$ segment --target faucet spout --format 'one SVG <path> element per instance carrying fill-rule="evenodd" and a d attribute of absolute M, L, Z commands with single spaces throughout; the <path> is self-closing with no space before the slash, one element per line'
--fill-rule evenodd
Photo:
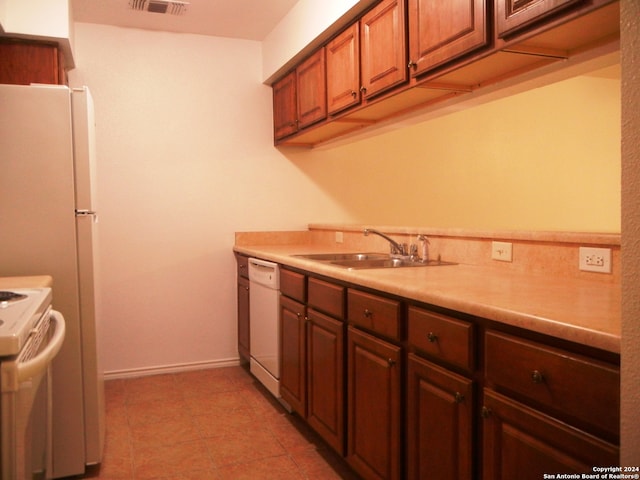
<path fill-rule="evenodd" d="M 406 245 L 402 245 L 383 233 L 377 230 L 373 229 L 364 229 L 364 235 L 367 236 L 370 234 L 374 234 L 379 236 L 383 238 L 389 242 L 391 246 L 392 254 L 407 255 L 406 249 Z"/>

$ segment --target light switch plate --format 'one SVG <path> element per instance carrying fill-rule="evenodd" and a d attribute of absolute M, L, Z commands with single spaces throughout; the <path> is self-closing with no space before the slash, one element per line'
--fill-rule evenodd
<path fill-rule="evenodd" d="M 502 261 L 508 262 L 512 262 L 512 243 L 506 242 L 492 241 L 492 259 Z"/>

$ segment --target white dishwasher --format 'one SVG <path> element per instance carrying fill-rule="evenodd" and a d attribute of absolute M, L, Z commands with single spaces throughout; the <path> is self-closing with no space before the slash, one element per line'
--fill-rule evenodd
<path fill-rule="evenodd" d="M 250 286 L 250 371 L 276 398 L 280 399 L 279 384 L 280 369 L 279 348 L 279 268 L 278 264 L 250 257 L 248 267 Z"/>

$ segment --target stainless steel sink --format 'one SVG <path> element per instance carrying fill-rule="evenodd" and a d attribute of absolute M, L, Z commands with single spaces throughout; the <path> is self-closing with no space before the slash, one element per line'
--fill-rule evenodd
<path fill-rule="evenodd" d="M 439 259 L 425 262 L 408 258 L 400 258 L 394 257 L 388 254 L 376 253 L 322 253 L 318 254 L 307 254 L 293 255 L 296 257 L 317 261 L 349 269 L 365 269 L 388 268 L 413 267 L 441 266 L 456 265 L 456 263 L 443 261 Z"/>
<path fill-rule="evenodd" d="M 423 262 L 419 260 L 414 260 L 389 257 L 385 259 L 357 260 L 333 261 L 331 264 L 351 269 L 363 269 L 386 268 L 413 267 L 441 266 L 452 265 L 456 264 L 453 262 L 448 262 L 437 260 L 430 260 L 426 262 Z"/>
<path fill-rule="evenodd" d="M 332 262 L 341 261 L 350 261 L 381 260 L 390 258 L 389 254 L 377 253 L 321 253 L 317 254 L 308 254 L 292 255 L 294 256 L 311 260 Z"/>

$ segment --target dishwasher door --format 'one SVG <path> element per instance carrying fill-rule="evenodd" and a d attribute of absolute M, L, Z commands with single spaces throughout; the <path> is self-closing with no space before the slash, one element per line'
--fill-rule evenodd
<path fill-rule="evenodd" d="M 278 264 L 258 259 L 249 258 L 250 300 L 250 371 L 276 398 L 280 398 L 279 387 L 280 364 L 279 359 L 279 268 Z"/>

